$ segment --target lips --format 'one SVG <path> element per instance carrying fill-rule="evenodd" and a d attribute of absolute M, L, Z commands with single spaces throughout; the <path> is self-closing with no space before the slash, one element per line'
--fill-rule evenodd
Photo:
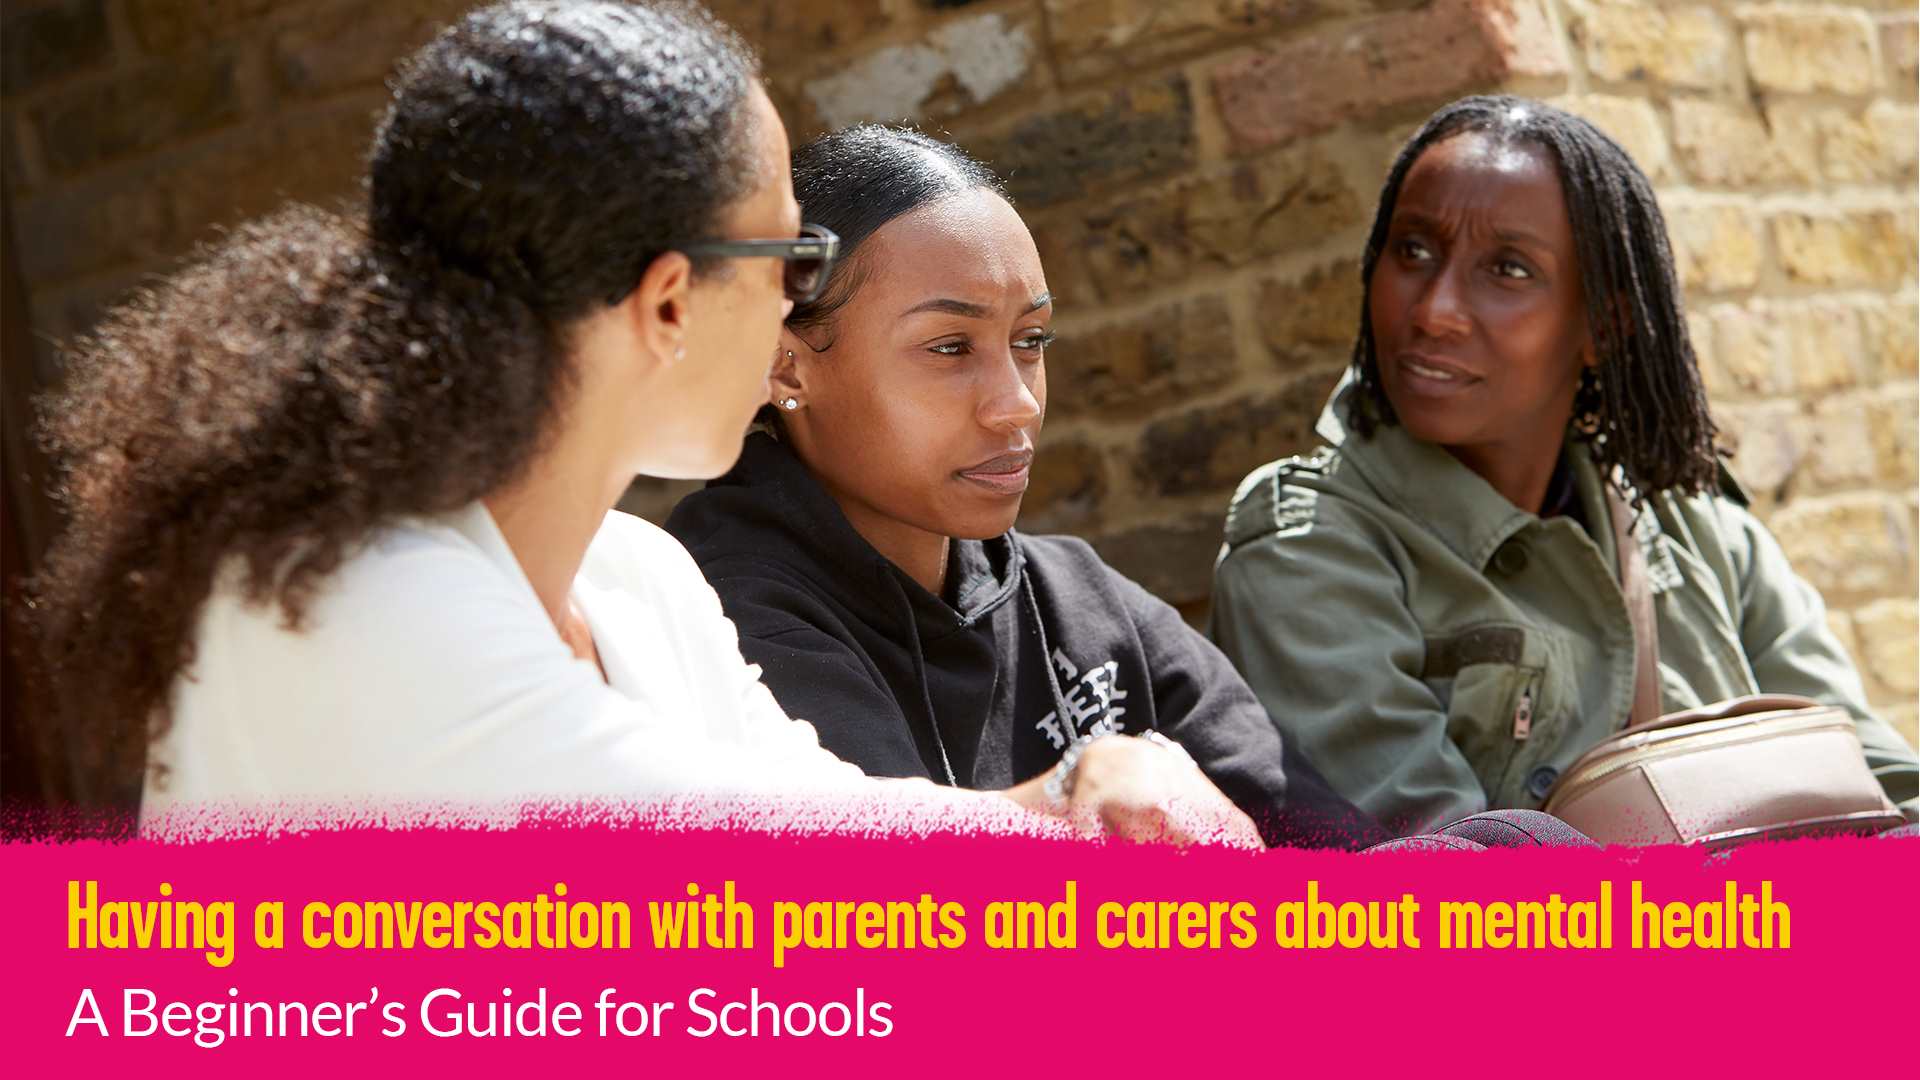
<path fill-rule="evenodd" d="M 1396 362 L 1410 390 L 1431 394 L 1440 394 L 1454 391 L 1480 381 L 1480 377 L 1470 369 L 1447 358 L 1416 352 L 1406 352 L 1396 356 Z"/>
<path fill-rule="evenodd" d="M 958 475 L 963 479 L 1001 495 L 1016 495 L 1024 492 L 1028 484 L 1030 465 L 1034 453 L 1030 448 L 1000 454 L 959 471 Z"/>

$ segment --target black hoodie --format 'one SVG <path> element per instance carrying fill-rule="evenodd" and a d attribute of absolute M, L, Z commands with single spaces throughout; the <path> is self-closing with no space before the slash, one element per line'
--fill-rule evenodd
<path fill-rule="evenodd" d="M 1008 787 L 1052 767 L 1071 738 L 1102 726 L 1130 734 L 1156 729 L 1185 747 L 1209 778 L 1259 826 L 1268 843 L 1357 847 L 1389 838 L 1383 829 L 1331 790 L 1315 769 L 1282 745 L 1281 732 L 1225 657 L 1170 607 L 1103 563 L 1089 546 L 1076 538 L 1007 534 L 985 541 L 953 542 L 945 597 L 930 594 L 867 543 L 789 449 L 766 433 L 755 433 L 732 472 L 681 501 L 665 525 L 692 553 L 740 633 L 742 651 L 789 714 L 814 723 L 826 748 L 875 776 L 922 777 L 984 790 Z"/>

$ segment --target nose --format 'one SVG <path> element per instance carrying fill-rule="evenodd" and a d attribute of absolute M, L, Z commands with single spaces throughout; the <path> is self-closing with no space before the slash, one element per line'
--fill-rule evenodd
<path fill-rule="evenodd" d="M 1428 277 L 1416 299 L 1410 315 L 1413 325 L 1421 335 L 1434 338 L 1460 337 L 1466 334 L 1471 326 L 1459 273 L 1451 266 L 1441 266 Z"/>
<path fill-rule="evenodd" d="M 978 412 L 980 422 L 986 427 L 1011 432 L 1020 430 L 1036 422 L 1043 415 L 1044 371 L 1041 363 L 1023 364 L 1015 357 L 1010 349 L 1006 349 L 993 363 L 984 367 L 982 392 Z"/>

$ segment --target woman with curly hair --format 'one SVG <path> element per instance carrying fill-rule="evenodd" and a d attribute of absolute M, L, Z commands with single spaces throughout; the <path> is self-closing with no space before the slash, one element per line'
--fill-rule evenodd
<path fill-rule="evenodd" d="M 91 731 L 103 769 L 145 781 L 145 815 L 182 802 L 290 797 L 503 799 L 708 792 L 862 791 L 878 785 L 819 747 L 811 726 L 788 719 L 739 654 L 733 628 L 685 550 L 654 526 L 609 510 L 635 475 L 709 478 L 730 468 L 759 405 L 783 314 L 823 280 L 833 238 L 800 228 L 783 128 L 739 39 L 693 7 L 521 1 L 472 13 L 406 62 L 370 155 L 364 224 L 297 207 L 244 229 L 199 262 L 116 313 L 74 353 L 71 384 L 50 412 L 72 523 L 39 587 L 40 631 L 58 720 Z M 1244 826 L 1195 771 L 1147 773 L 1112 753 L 1072 802 L 1118 828 L 1165 831 L 1169 803 L 1182 799 L 1194 829 Z M 1025 805 L 1048 805 L 1035 784 L 1012 795 Z"/>
<path fill-rule="evenodd" d="M 1819 594 L 1797 576 L 1723 468 L 1681 304 L 1663 218 L 1647 180 L 1620 147 L 1587 122 L 1544 104 L 1510 97 L 1473 97 L 1442 108 L 1403 147 L 1385 182 L 1361 269 L 1365 294 L 1351 374 L 1320 418 L 1321 452 L 1264 466 L 1245 479 L 1232 504 L 1215 581 L 1212 633 L 1277 718 L 1347 797 L 1402 832 L 1488 808 L 1540 808 L 1570 763 L 1628 722 L 1757 692 L 1800 695 L 1846 709 L 1887 796 L 1914 816 L 1915 752 L 1867 708 L 1858 675 L 1828 627 Z M 1620 566 L 1644 561 L 1653 610 L 1642 660 Z"/>

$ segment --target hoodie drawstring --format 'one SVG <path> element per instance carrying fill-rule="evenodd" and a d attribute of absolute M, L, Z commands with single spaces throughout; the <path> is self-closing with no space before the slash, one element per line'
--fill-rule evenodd
<path fill-rule="evenodd" d="M 1056 708 L 1056 715 L 1068 735 L 1067 742 L 1072 742 L 1077 733 L 1066 699 L 1055 670 L 1040 608 L 1029 576 L 1023 564 L 1019 570 L 1022 592 L 1033 619 L 1041 649 L 1043 666 Z"/>
<path fill-rule="evenodd" d="M 1037 596 L 1023 562 L 1019 571 L 1022 590 L 1035 625 L 1043 657 L 1043 665 L 1047 674 L 1049 687 L 1063 728 L 1069 733 L 1068 742 L 1078 735 L 1077 726 L 1069 722 L 1071 712 L 1056 673 Z M 1149 713 L 1149 729 L 1157 731 L 1157 724 Z"/>
<path fill-rule="evenodd" d="M 915 672 L 925 713 L 948 785 L 956 788 L 960 786 L 935 714 L 928 684 L 924 655 L 910 596 L 894 575 L 889 574 L 888 579 L 893 583 L 895 591 L 905 610 L 904 620 L 910 635 L 910 652 L 914 660 Z"/>

